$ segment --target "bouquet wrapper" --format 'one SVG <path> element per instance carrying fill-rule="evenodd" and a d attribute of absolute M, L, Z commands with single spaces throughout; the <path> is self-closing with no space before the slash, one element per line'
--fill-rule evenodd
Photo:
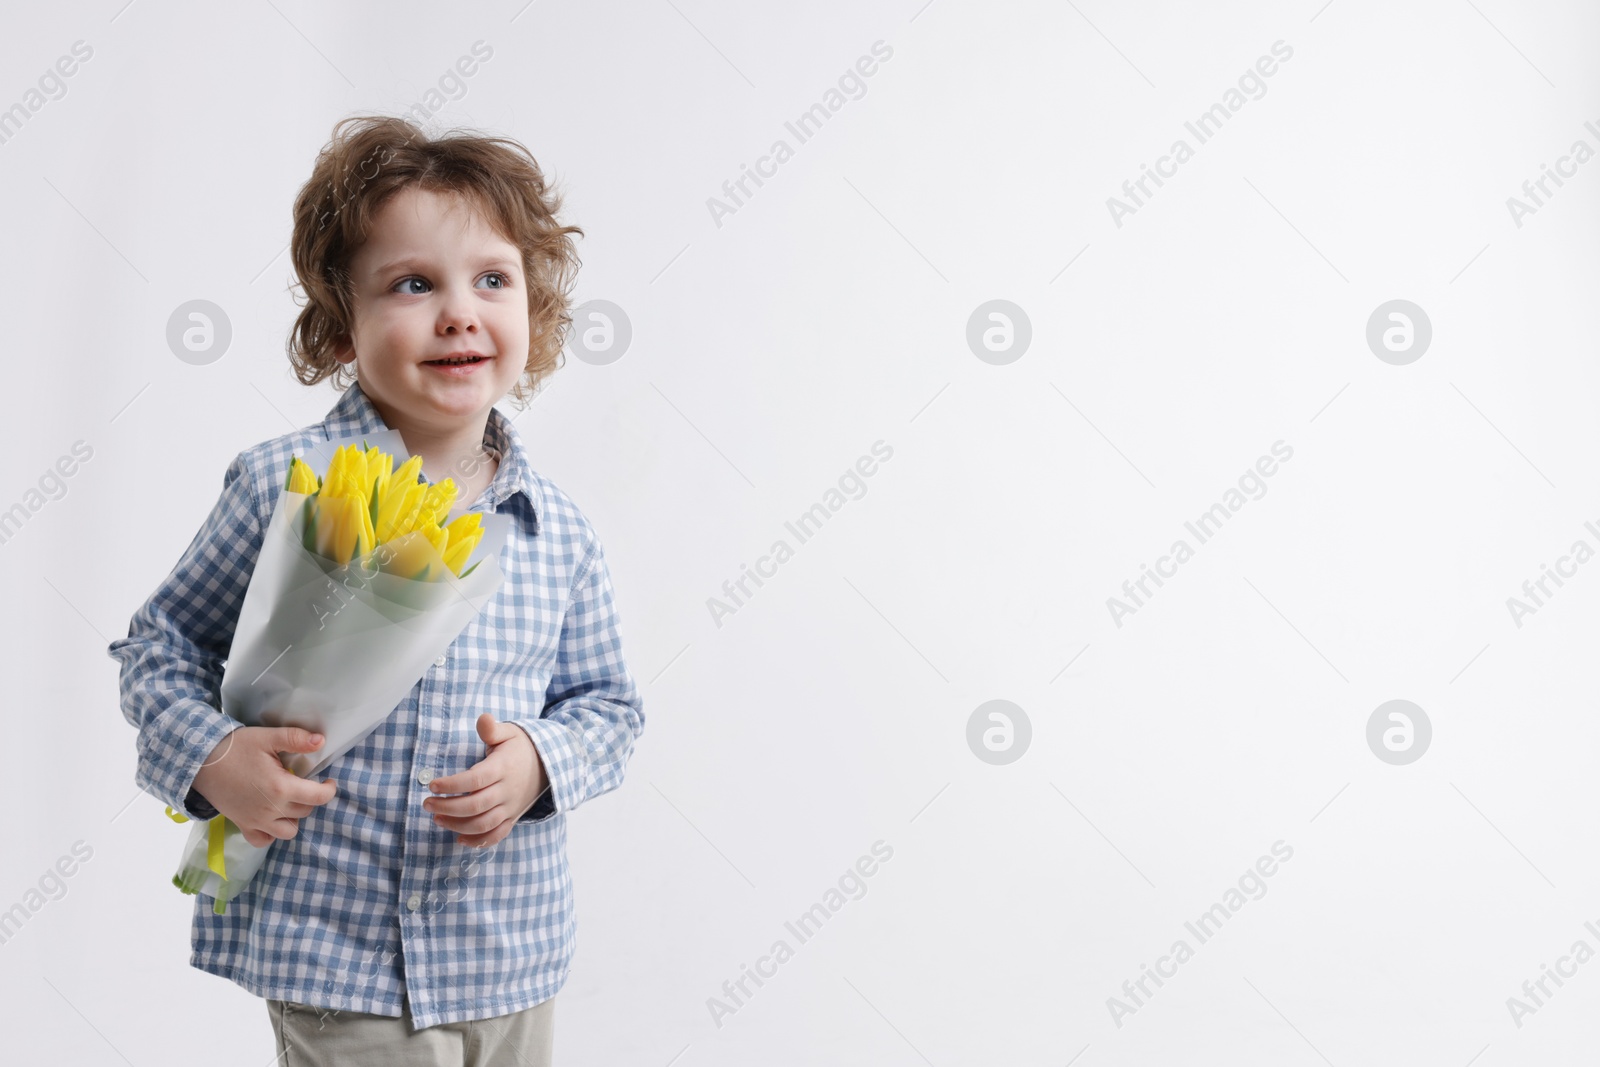
<path fill-rule="evenodd" d="M 421 532 L 403 535 L 341 565 L 305 547 L 308 495 L 282 489 L 241 608 L 220 688 L 222 712 L 248 726 L 296 726 L 323 735 L 323 744 L 311 753 L 280 753 L 285 768 L 305 778 L 318 773 L 380 726 L 501 586 L 504 579 L 498 561 L 511 519 L 507 514 L 482 514 L 483 536 L 457 578 Z M 276 842 L 256 848 L 225 815 L 193 825 L 174 883 L 182 892 L 212 897 L 217 914 L 250 883 Z M 303 460 L 322 475 L 338 446 L 361 442 L 398 456 L 408 454 L 397 430 L 389 430 L 321 443 Z M 427 564 L 427 578 L 406 577 Z"/>

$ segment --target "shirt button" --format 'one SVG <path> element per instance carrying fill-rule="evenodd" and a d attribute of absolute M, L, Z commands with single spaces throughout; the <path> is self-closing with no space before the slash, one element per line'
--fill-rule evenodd
<path fill-rule="evenodd" d="M 413 893 L 406 902 L 408 909 L 414 911 L 420 908 L 422 901 L 421 895 L 417 893 Z"/>
<path fill-rule="evenodd" d="M 434 664 L 441 667 L 445 665 L 447 659 L 446 655 L 441 655 L 435 659 Z"/>
<path fill-rule="evenodd" d="M 419 773 L 417 780 L 421 785 L 428 785 L 435 777 L 434 773 L 430 770 L 425 770 Z"/>

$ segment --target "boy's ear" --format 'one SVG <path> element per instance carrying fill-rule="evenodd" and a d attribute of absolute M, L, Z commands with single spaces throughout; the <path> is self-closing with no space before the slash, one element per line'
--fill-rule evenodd
<path fill-rule="evenodd" d="M 332 343 L 332 353 L 335 359 L 342 363 L 350 363 L 354 357 L 353 345 L 348 335 L 344 335 Z"/>

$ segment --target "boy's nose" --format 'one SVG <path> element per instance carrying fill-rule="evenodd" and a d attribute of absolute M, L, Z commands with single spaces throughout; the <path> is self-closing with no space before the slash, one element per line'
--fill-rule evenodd
<path fill-rule="evenodd" d="M 447 334 L 459 332 L 475 332 L 478 327 L 478 319 L 471 305 L 471 297 L 463 295 L 456 295 L 448 298 L 441 312 L 440 321 Z"/>

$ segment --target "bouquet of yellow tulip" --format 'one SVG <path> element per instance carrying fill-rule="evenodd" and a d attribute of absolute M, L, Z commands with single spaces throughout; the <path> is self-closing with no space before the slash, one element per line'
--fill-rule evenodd
<path fill-rule="evenodd" d="M 418 531 L 453 573 L 465 577 L 460 568 L 482 537 L 481 513 L 467 512 L 442 528 L 438 523 L 454 503 L 456 489 L 451 478 L 432 485 L 420 480 L 421 456 L 412 456 L 396 471 L 392 455 L 369 446 L 359 451 L 352 442 L 335 450 L 325 481 L 297 456 L 292 458 L 286 491 L 305 495 L 304 547 L 341 566 L 383 544 L 392 546 L 380 562 L 393 572 L 428 581 L 429 560 L 419 541 L 405 537 Z"/>
<path fill-rule="evenodd" d="M 470 511 L 441 525 L 455 501 L 456 487 L 449 478 L 432 485 L 420 479 L 421 457 L 412 455 L 396 470 L 393 455 L 407 452 L 397 430 L 316 444 L 307 459 L 294 455 L 242 603 L 220 688 L 222 712 L 250 726 L 298 726 L 325 737 L 315 753 L 281 754 L 286 768 L 303 777 L 318 773 L 379 726 L 504 582 L 498 561 L 510 516 Z M 173 882 L 184 893 L 212 896 L 217 914 L 252 880 L 273 845 L 253 847 L 224 815 L 195 825 Z M 179 823 L 190 820 L 168 807 L 167 815 Z"/>

